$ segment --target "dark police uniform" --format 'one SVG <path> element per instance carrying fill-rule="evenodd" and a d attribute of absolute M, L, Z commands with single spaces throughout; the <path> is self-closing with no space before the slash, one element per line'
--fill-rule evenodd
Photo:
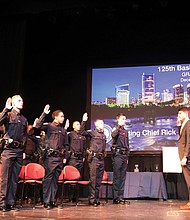
<path fill-rule="evenodd" d="M 28 123 L 26 118 L 21 114 L 17 112 L 13 109 L 11 111 L 5 108 L 0 115 L 0 125 L 5 124 L 6 130 L 5 135 L 2 137 L 5 141 L 4 149 L 1 156 L 2 162 L 2 178 L 0 196 L 0 204 L 1 210 L 12 209 L 15 203 L 15 200 L 19 175 L 22 166 L 23 158 L 23 153 L 24 143 L 26 139 L 27 133 L 27 127 Z"/>
<path fill-rule="evenodd" d="M 52 207 L 56 206 L 56 195 L 58 187 L 58 179 L 61 172 L 63 168 L 63 159 L 68 156 L 67 155 L 68 145 L 69 147 L 68 141 L 68 137 L 67 132 L 63 126 L 58 124 L 55 122 L 47 123 L 43 125 L 42 125 L 46 114 L 44 112 L 41 117 L 39 119 L 36 125 L 36 128 L 40 129 L 45 131 L 46 135 L 45 140 L 46 150 L 45 159 L 44 157 L 45 176 L 43 180 L 43 200 L 45 205 L 44 206 L 48 208 L 48 207 Z"/>
<path fill-rule="evenodd" d="M 25 143 L 24 148 L 25 158 L 23 160 L 23 165 L 27 165 L 29 163 L 33 162 L 38 163 L 39 161 L 39 157 L 38 153 L 39 143 L 40 141 L 35 134 L 35 132 L 36 128 L 32 128 L 28 133 L 27 135 L 27 139 Z"/>
<path fill-rule="evenodd" d="M 127 130 L 125 130 L 123 126 L 117 126 L 113 128 L 112 133 L 113 147 L 112 147 L 113 167 L 113 202 L 115 203 L 119 203 L 123 200 L 124 188 L 125 181 L 127 168 L 128 159 L 129 145 L 128 133 Z"/>
<path fill-rule="evenodd" d="M 68 164 L 73 166 L 77 168 L 78 169 L 80 173 L 81 179 L 83 178 L 83 158 L 85 158 L 86 144 L 86 137 L 80 134 L 80 131 L 76 132 L 77 131 L 72 131 L 68 134 L 70 149 L 70 155 L 69 159 Z M 70 193 L 71 197 L 71 201 L 75 202 L 76 200 L 76 191 L 75 187 L 73 187 Z"/>
<path fill-rule="evenodd" d="M 90 189 L 89 200 L 89 204 L 92 205 L 96 206 L 100 204 L 99 199 L 99 192 L 103 175 L 104 171 L 104 162 L 106 143 L 106 137 L 104 133 L 105 132 L 100 131 L 95 128 L 94 130 L 90 131 L 82 131 L 82 134 L 88 136 L 90 139 L 90 146 L 88 150 L 87 148 L 89 166 L 90 174 Z M 81 126 L 81 130 L 83 130 L 85 122 L 82 122 Z"/>
<path fill-rule="evenodd" d="M 68 134 L 70 149 L 70 158 L 68 163 L 73 166 L 77 168 L 79 171 L 82 178 L 83 164 L 83 158 L 85 158 L 86 144 L 86 137 L 82 135 L 78 132 L 74 131 L 72 131 Z"/>

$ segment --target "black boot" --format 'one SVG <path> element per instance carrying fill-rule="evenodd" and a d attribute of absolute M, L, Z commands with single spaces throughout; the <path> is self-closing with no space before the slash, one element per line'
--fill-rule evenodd
<path fill-rule="evenodd" d="M 50 203 L 44 203 L 44 208 L 48 209 L 46 210 L 52 209 L 52 207 Z"/>

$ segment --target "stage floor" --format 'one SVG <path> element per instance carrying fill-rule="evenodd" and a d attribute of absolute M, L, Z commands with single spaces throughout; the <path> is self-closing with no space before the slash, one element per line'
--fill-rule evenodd
<path fill-rule="evenodd" d="M 97 207 L 89 206 L 87 205 L 87 201 L 81 201 L 77 207 L 72 203 L 65 203 L 62 209 L 56 208 L 49 210 L 44 209 L 42 205 L 37 205 L 35 209 L 28 205 L 23 205 L 23 207 L 18 211 L 0 212 L 0 219 L 31 220 L 39 219 L 38 220 L 71 219 L 73 220 L 78 219 L 112 219 L 116 220 L 127 219 L 131 220 L 140 219 L 147 219 L 145 220 L 154 219 L 177 219 L 179 220 L 190 219 L 190 211 L 180 210 L 178 206 L 185 204 L 187 201 L 171 200 L 166 201 L 152 200 L 129 200 L 131 205 L 117 205 L 113 204 L 111 199 L 106 205 L 105 200 L 101 200 L 101 205 Z"/>

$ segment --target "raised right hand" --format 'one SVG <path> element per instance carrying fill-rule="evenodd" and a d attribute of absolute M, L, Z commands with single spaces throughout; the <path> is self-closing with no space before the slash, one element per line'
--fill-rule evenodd
<path fill-rule="evenodd" d="M 6 102 L 6 103 L 5 107 L 10 110 L 11 108 L 12 110 L 12 99 L 9 97 Z"/>
<path fill-rule="evenodd" d="M 88 115 L 89 114 L 85 113 L 84 112 L 82 120 L 85 121 L 89 120 L 88 119 Z"/>
<path fill-rule="evenodd" d="M 69 126 L 69 119 L 67 119 L 65 123 L 65 129 L 67 130 Z"/>
<path fill-rule="evenodd" d="M 49 114 L 50 110 L 50 105 L 48 103 L 44 108 L 44 112 L 45 114 Z"/>

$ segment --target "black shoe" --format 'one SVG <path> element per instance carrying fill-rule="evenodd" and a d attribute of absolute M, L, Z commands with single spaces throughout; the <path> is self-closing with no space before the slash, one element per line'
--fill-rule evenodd
<path fill-rule="evenodd" d="M 125 204 L 125 200 L 124 199 L 120 199 L 119 202 L 119 203 L 124 205 Z"/>
<path fill-rule="evenodd" d="M 7 210 L 11 210 L 10 211 L 12 210 L 17 211 L 21 210 L 19 208 L 14 206 L 15 205 L 6 205 Z"/>
<path fill-rule="evenodd" d="M 120 204 L 124 205 L 125 204 L 125 200 L 121 199 L 114 199 L 113 202 L 113 204 Z"/>
<path fill-rule="evenodd" d="M 89 205 L 96 207 L 98 206 L 98 204 L 95 200 L 94 202 L 89 202 Z"/>
<path fill-rule="evenodd" d="M 4 206 L 1 206 L 0 209 L 0 211 L 5 212 L 9 211 L 11 210 L 6 208 L 8 207 Z"/>
<path fill-rule="evenodd" d="M 50 203 L 44 203 L 44 208 L 46 208 L 48 210 L 53 208 Z"/>
<path fill-rule="evenodd" d="M 51 207 L 53 208 L 57 208 L 58 206 L 56 202 L 50 202 Z"/>
<path fill-rule="evenodd" d="M 119 199 L 114 199 L 113 202 L 113 204 L 120 204 Z"/>
<path fill-rule="evenodd" d="M 98 206 L 98 202 L 94 201 L 96 202 L 93 202 L 94 207 L 97 207 Z"/>

